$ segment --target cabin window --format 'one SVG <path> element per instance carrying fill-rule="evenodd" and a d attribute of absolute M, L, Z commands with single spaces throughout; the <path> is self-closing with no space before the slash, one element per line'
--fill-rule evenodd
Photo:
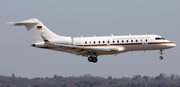
<path fill-rule="evenodd" d="M 99 43 L 101 42 L 99 41 L 98 41 Z"/>
<path fill-rule="evenodd" d="M 133 42 L 133 40 L 130 41 Z"/>
<path fill-rule="evenodd" d="M 105 43 L 105 41 L 102 42 Z"/>
<path fill-rule="evenodd" d="M 149 40 L 146 39 L 145 41 L 147 42 Z"/>
<path fill-rule="evenodd" d="M 135 41 L 138 42 L 138 40 Z"/>
<path fill-rule="evenodd" d="M 128 40 L 125 41 L 128 43 Z"/>
<path fill-rule="evenodd" d="M 115 41 L 112 42 L 115 43 Z"/>
<path fill-rule="evenodd" d="M 85 43 L 86 44 L 87 44 L 86 40 Z"/>
<path fill-rule="evenodd" d="M 96 43 L 94 40 L 94 45 Z"/>
<path fill-rule="evenodd" d="M 91 41 L 88 42 L 91 44 Z"/>
<path fill-rule="evenodd" d="M 125 40 L 122 40 L 122 44 L 124 41 Z"/>
<path fill-rule="evenodd" d="M 110 41 L 107 41 L 108 44 Z"/>
<path fill-rule="evenodd" d="M 117 43 L 119 43 L 119 40 L 117 40 Z"/>

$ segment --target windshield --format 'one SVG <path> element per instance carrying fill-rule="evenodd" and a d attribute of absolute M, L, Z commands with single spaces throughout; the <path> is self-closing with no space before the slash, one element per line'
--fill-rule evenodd
<path fill-rule="evenodd" d="M 156 37 L 155 40 L 165 40 L 165 38 L 161 37 Z"/>

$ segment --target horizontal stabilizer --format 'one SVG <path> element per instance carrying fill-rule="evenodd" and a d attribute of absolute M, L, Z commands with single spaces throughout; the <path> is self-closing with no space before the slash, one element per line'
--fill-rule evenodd
<path fill-rule="evenodd" d="M 13 24 L 15 26 L 22 26 L 26 24 L 37 24 L 38 22 L 38 20 L 34 18 L 33 18 L 29 20 L 26 20 L 18 22 L 6 22 L 4 23 Z"/>
<path fill-rule="evenodd" d="M 14 24 L 14 22 L 3 22 L 9 24 Z"/>

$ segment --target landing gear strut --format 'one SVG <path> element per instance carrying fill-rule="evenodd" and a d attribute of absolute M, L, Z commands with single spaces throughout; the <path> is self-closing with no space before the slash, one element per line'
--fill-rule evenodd
<path fill-rule="evenodd" d="M 162 51 L 164 50 L 160 50 L 159 54 L 160 52 L 160 56 L 159 59 L 162 60 L 163 58 L 162 53 L 163 55 Z"/>

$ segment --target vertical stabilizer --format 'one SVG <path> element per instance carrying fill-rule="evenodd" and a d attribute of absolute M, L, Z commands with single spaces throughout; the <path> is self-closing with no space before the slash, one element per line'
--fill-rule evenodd
<path fill-rule="evenodd" d="M 38 42 L 44 42 L 43 38 L 42 37 L 42 33 L 44 37 L 48 39 L 53 39 L 58 37 L 62 37 L 60 36 L 59 36 L 54 33 L 45 26 L 42 22 L 35 18 L 33 18 L 31 19 L 19 22 L 13 22 L 14 26 L 25 26 L 37 43 Z"/>

